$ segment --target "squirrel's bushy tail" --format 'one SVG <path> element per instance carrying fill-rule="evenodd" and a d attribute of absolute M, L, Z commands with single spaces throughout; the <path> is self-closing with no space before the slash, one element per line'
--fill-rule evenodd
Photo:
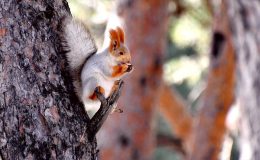
<path fill-rule="evenodd" d="M 69 51 L 67 54 L 68 59 L 70 64 L 70 66 L 73 70 L 78 68 L 80 65 L 84 64 L 87 58 L 98 51 L 94 40 L 88 29 L 80 22 L 72 18 L 69 18 L 65 20 L 65 26 L 64 31 L 65 37 L 64 37 L 68 47 Z"/>
<path fill-rule="evenodd" d="M 70 17 L 64 20 L 63 27 L 63 32 L 64 30 L 63 36 L 65 43 L 66 43 L 64 47 L 66 47 L 67 52 L 66 54 L 71 72 L 72 76 L 74 79 L 74 86 L 76 91 L 79 96 L 81 95 L 81 79 L 80 74 L 83 67 L 88 58 L 97 52 L 97 48 L 94 40 L 92 36 L 86 26 L 80 22 Z"/>

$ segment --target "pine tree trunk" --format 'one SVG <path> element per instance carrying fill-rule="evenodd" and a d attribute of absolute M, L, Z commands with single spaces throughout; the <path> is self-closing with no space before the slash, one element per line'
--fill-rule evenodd
<path fill-rule="evenodd" d="M 237 75 L 238 79 L 237 86 L 237 95 L 238 103 L 241 107 L 241 125 L 240 130 L 241 134 L 240 138 L 241 142 L 241 151 L 240 160 L 260 160 L 260 127 L 259 123 L 260 111 L 260 55 L 260 25 L 259 21 L 260 13 L 260 1 L 254 0 L 230 0 L 225 2 L 228 4 L 229 17 L 232 28 L 238 62 L 238 66 Z"/>
<path fill-rule="evenodd" d="M 228 112 L 234 100 L 235 72 L 236 63 L 235 62 L 235 56 L 234 49 L 227 16 L 227 12 L 226 7 L 224 3 L 220 3 L 217 9 L 214 13 L 213 33 L 212 40 L 210 55 L 210 63 L 207 84 L 202 97 L 200 100 L 199 107 L 200 109 L 195 121 L 193 133 L 191 135 L 190 145 L 188 157 L 189 160 L 218 160 L 220 156 L 220 152 L 223 144 L 223 139 L 226 132 L 225 121 Z"/>
<path fill-rule="evenodd" d="M 1 0 L 0 3 L 0 104 L 0 152 L 3 159 L 96 159 L 96 141 L 90 142 L 85 138 L 81 138 L 89 123 L 88 119 L 82 105 L 74 94 L 71 79 L 68 73 L 67 64 L 64 53 L 61 53 L 60 38 L 59 40 L 58 31 L 63 17 L 69 15 L 68 3 L 64 0 L 40 0 L 36 1 L 16 0 Z"/>

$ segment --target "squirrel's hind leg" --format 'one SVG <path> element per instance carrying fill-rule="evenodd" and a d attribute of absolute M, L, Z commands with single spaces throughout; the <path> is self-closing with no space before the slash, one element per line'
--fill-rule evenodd
<path fill-rule="evenodd" d="M 97 86 L 95 90 L 100 91 L 98 92 L 101 93 L 104 95 L 105 95 L 105 89 L 102 87 L 101 86 Z M 97 96 L 95 92 L 95 91 L 87 98 L 94 100 L 97 100 Z"/>

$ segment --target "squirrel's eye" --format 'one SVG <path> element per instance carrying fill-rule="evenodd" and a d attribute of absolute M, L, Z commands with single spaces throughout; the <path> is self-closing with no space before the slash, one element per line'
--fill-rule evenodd
<path fill-rule="evenodd" d="M 120 55 L 123 55 L 123 52 L 119 52 Z"/>

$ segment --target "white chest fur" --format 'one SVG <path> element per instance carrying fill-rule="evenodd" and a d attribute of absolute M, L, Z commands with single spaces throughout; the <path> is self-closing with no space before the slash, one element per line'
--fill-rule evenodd
<path fill-rule="evenodd" d="M 88 97 L 94 93 L 96 86 L 101 86 L 104 90 L 104 96 L 107 98 L 110 94 L 113 86 L 116 79 L 112 79 L 111 76 L 112 70 L 111 65 L 113 65 L 113 61 L 110 60 L 109 57 L 100 55 L 95 55 L 89 63 L 87 62 L 83 68 L 81 76 L 82 84 L 82 95 L 81 97 L 85 107 L 85 110 L 88 111 L 88 112 L 90 116 L 94 114 L 99 108 L 100 104 L 99 100 L 93 100 Z"/>

